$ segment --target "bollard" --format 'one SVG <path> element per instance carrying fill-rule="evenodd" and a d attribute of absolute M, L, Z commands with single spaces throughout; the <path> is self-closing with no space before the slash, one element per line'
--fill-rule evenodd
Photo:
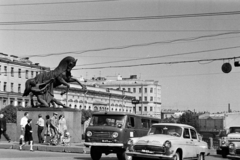
<path fill-rule="evenodd" d="M 213 146 L 213 138 L 211 137 L 209 137 L 210 143 L 209 149 L 214 149 Z"/>

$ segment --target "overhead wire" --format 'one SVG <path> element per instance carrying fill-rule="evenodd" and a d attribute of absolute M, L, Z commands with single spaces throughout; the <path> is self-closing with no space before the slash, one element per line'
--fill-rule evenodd
<path fill-rule="evenodd" d="M 23 25 L 42 24 L 53 24 L 66 23 L 64 24 L 71 23 L 79 23 L 98 22 L 107 22 L 126 21 L 131 21 L 150 20 L 168 19 L 187 18 L 208 17 L 215 16 L 237 15 L 240 15 L 240 11 L 231 11 L 229 12 L 220 12 L 204 13 L 186 14 L 169 15 L 153 16 L 148 16 L 130 17 L 119 17 L 105 18 L 101 18 L 83 19 L 72 19 L 54 20 L 36 21 L 20 21 L 4 22 L 0 22 L 0 25 Z"/>
<path fill-rule="evenodd" d="M 240 46 L 235 46 L 233 47 L 227 47 L 223 48 L 211 49 L 207 50 L 195 51 L 189 52 L 179 53 L 168 55 L 155 56 L 149 57 L 138 58 L 125 60 L 112 61 L 108 62 L 103 62 L 88 64 L 76 65 L 79 66 L 93 65 L 104 64 L 114 63 L 121 62 L 127 62 L 131 61 L 144 60 L 150 59 L 163 58 L 177 56 L 187 55 L 194 54 L 202 53 L 211 52 L 224 50 L 233 49 L 240 48 Z"/>
<path fill-rule="evenodd" d="M 72 70 L 92 69 L 104 69 L 121 68 L 126 68 L 135 67 L 150 66 L 157 65 L 170 64 L 174 64 L 191 63 L 201 62 L 218 61 L 229 60 L 233 59 L 240 58 L 240 56 L 236 57 L 231 57 L 223 58 L 207 59 L 202 59 L 187 61 L 176 61 L 162 62 L 150 63 L 138 64 L 126 65 L 122 65 L 108 66 L 98 67 L 82 68 L 76 68 Z"/>
<path fill-rule="evenodd" d="M 41 54 L 27 55 L 21 56 L 22 58 L 29 57 L 45 57 L 58 55 L 73 54 L 81 54 L 89 52 L 95 52 L 111 50 L 118 50 L 131 48 L 136 47 L 142 47 L 159 44 L 165 44 L 178 42 L 185 41 L 192 41 L 204 38 L 208 38 L 220 36 L 227 35 L 235 34 L 239 34 L 240 32 L 240 31 L 236 32 L 228 32 L 215 34 L 199 36 L 194 37 L 190 37 L 178 39 L 169 40 L 165 41 L 158 41 L 146 43 L 135 44 L 129 45 L 120 46 L 110 47 L 102 48 L 92 49 L 80 51 L 75 51 L 61 52 L 55 53 Z"/>
<path fill-rule="evenodd" d="M 13 28 L 15 29 L 0 28 L 0 30 L 5 31 L 20 31 L 31 32 L 35 31 L 44 32 L 53 32 L 51 31 L 58 32 L 154 32 L 152 33 L 161 32 L 236 32 L 240 31 L 240 30 L 193 30 L 189 29 L 179 30 L 163 30 L 165 29 L 159 30 L 149 30 L 133 29 L 135 30 L 127 29 L 120 29 L 114 30 L 110 29 L 106 30 L 96 29 L 78 29 L 74 30 L 64 29 L 19 29 Z"/>
<path fill-rule="evenodd" d="M 43 3 L 45 2 L 39 3 L 24 3 L 8 4 L 1 4 L 0 7 L 9 6 L 27 6 L 32 5 L 30 6 L 39 5 L 48 5 L 63 4 L 72 4 L 83 3 L 87 3 L 100 2 L 104 2 L 119 1 L 117 0 L 84 0 L 82 1 L 73 1 L 57 2 L 47 2 Z"/>

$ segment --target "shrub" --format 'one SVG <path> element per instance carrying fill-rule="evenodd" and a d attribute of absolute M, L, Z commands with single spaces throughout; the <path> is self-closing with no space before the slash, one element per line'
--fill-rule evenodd
<path fill-rule="evenodd" d="M 0 112 L 4 114 L 5 120 L 6 118 L 7 123 L 16 123 L 17 119 L 17 108 L 21 106 L 19 106 L 7 105 L 7 106 L 1 109 Z"/>
<path fill-rule="evenodd" d="M 82 124 L 91 117 L 92 117 L 92 112 L 94 111 L 82 109 L 82 121 L 81 122 Z"/>

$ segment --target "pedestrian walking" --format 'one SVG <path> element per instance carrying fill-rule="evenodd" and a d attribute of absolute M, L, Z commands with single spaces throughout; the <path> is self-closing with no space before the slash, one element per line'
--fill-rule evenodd
<path fill-rule="evenodd" d="M 61 115 L 59 116 L 58 125 L 59 123 L 58 127 L 58 131 L 60 135 L 60 144 L 62 144 L 62 139 L 64 136 L 65 132 L 67 129 L 66 120 L 64 116 L 65 115 Z"/>
<path fill-rule="evenodd" d="M 58 130 L 58 120 L 57 115 L 59 114 L 55 112 L 53 113 L 53 117 L 51 117 L 50 122 L 51 139 L 51 144 L 53 145 L 57 145 L 58 143 L 58 135 L 59 137 Z"/>
<path fill-rule="evenodd" d="M 38 120 L 36 125 L 38 126 L 37 133 L 38 131 L 38 137 L 39 143 L 43 143 L 44 140 L 43 139 L 42 132 L 44 128 L 44 119 L 43 119 L 41 114 L 38 115 Z"/>
<path fill-rule="evenodd" d="M 29 113 L 27 112 L 25 112 L 23 117 L 22 117 L 20 121 L 21 133 L 20 138 L 20 142 L 21 142 L 23 143 L 19 145 L 25 144 L 24 143 L 24 137 L 25 131 L 25 127 L 28 121 Z"/>
<path fill-rule="evenodd" d="M 44 143 L 50 144 L 50 141 L 49 143 L 51 134 L 50 127 L 51 124 L 50 117 L 49 115 L 46 115 L 46 123 L 45 124 L 46 128 L 45 126 L 44 139 Z"/>
<path fill-rule="evenodd" d="M 27 142 L 31 143 L 30 144 L 30 151 L 33 151 L 33 142 L 32 131 L 33 133 L 32 128 L 32 119 L 28 119 L 27 123 L 25 127 L 25 132 L 24 137 L 25 143 L 21 145 L 20 146 L 20 150 L 22 150 L 22 148 L 25 144 Z"/>
<path fill-rule="evenodd" d="M 6 133 L 7 129 L 6 124 L 6 119 L 4 118 L 4 114 L 2 113 L 0 113 L 0 138 L 1 140 L 1 135 L 3 135 L 9 143 L 10 141 L 11 143 L 11 139 L 9 137 Z"/>

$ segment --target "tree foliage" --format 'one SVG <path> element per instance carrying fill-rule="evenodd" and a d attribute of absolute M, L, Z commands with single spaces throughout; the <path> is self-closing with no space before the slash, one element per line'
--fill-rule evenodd
<path fill-rule="evenodd" d="M 5 118 L 8 124 L 9 123 L 16 123 L 17 119 L 17 108 L 21 107 L 22 106 L 17 106 L 9 105 L 5 107 L 0 110 L 0 113 L 3 113 Z"/>
<path fill-rule="evenodd" d="M 194 127 L 198 132 L 199 129 L 198 116 L 199 115 L 193 112 L 184 112 L 186 113 L 182 114 L 183 115 L 179 117 L 178 122 L 178 123 L 190 125 Z"/>
<path fill-rule="evenodd" d="M 92 117 L 93 111 L 91 110 L 87 110 L 83 109 L 81 110 L 82 112 L 82 118 L 81 122 L 82 124 L 91 117 Z"/>

